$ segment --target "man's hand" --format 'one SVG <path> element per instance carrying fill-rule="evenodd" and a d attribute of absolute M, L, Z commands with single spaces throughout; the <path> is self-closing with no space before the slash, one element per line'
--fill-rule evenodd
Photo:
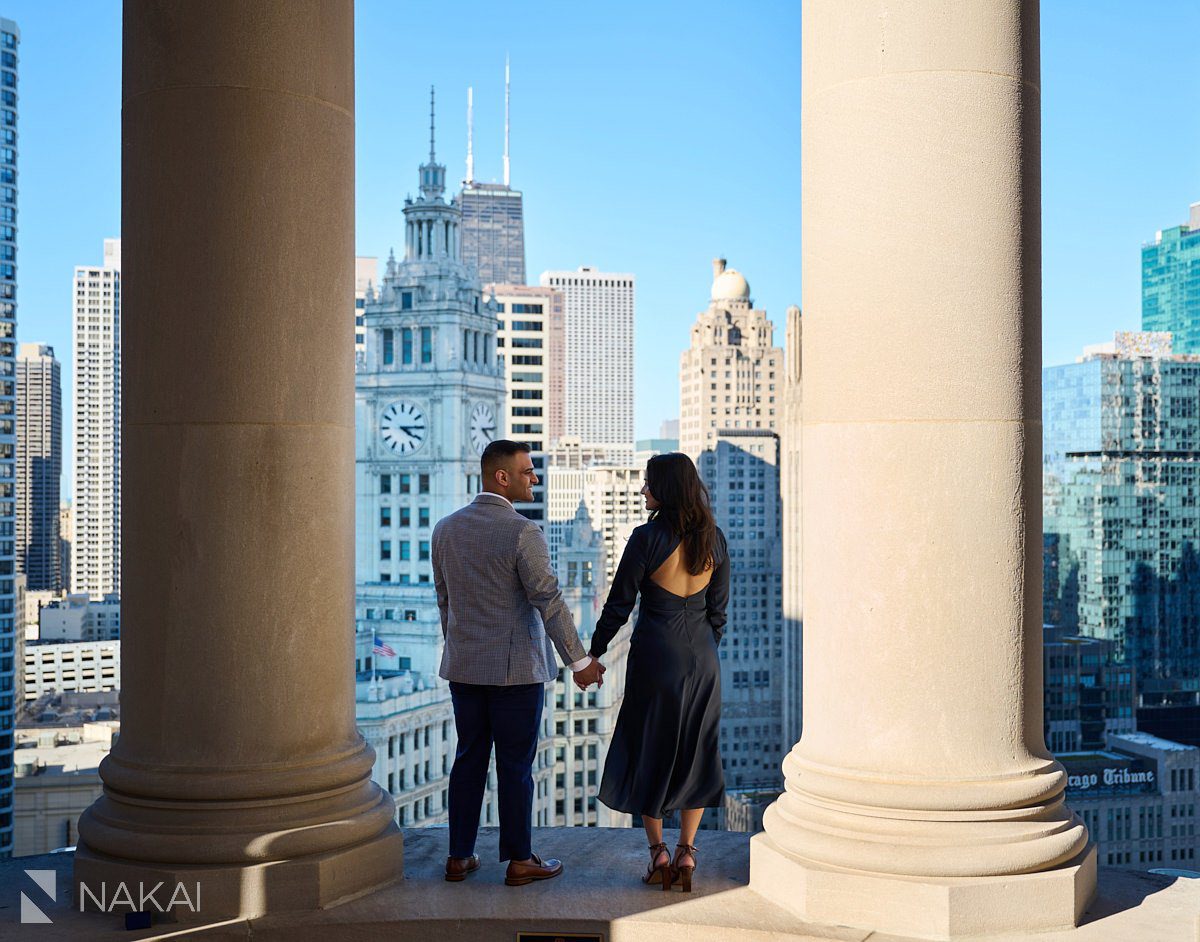
<path fill-rule="evenodd" d="M 573 680 L 580 690 L 585 690 L 594 682 L 598 687 L 604 685 L 602 676 L 606 670 L 599 660 L 593 657 L 589 665 L 573 673 Z"/>

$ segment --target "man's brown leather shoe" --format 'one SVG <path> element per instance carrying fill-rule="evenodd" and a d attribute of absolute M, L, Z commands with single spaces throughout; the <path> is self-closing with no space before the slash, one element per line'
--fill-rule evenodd
<path fill-rule="evenodd" d="M 467 875 L 479 869 L 480 860 L 477 854 L 467 858 L 447 857 L 445 872 L 445 880 L 451 882 L 462 882 Z"/>
<path fill-rule="evenodd" d="M 563 867 L 562 862 L 554 858 L 543 861 L 534 853 L 531 863 L 521 863 L 510 861 L 507 868 L 505 879 L 506 885 L 513 886 L 524 885 L 539 880 L 551 879 L 561 874 Z"/>

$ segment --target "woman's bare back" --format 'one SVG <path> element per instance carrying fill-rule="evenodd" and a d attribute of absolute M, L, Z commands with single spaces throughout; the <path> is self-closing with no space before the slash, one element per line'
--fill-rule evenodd
<path fill-rule="evenodd" d="M 688 572 L 687 561 L 682 540 L 672 553 L 650 576 L 651 581 L 673 594 L 683 597 L 690 597 L 705 588 L 712 579 L 712 568 L 705 569 L 700 575 L 693 575 Z"/>

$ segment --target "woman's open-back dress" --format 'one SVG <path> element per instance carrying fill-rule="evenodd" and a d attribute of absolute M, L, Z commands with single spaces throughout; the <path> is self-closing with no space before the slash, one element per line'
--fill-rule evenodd
<path fill-rule="evenodd" d="M 640 592 L 641 604 L 629 649 L 624 697 L 605 763 L 598 799 L 616 811 L 661 818 L 671 811 L 719 806 L 723 803 L 724 779 L 719 748 L 720 670 L 717 649 L 725 624 L 729 589 L 729 561 L 725 537 L 718 528 L 717 554 L 709 585 L 685 599 L 654 582 L 651 576 L 674 552 L 681 541 L 661 517 L 635 529 L 625 549 L 591 643 L 590 653 L 599 658 L 628 618 Z"/>

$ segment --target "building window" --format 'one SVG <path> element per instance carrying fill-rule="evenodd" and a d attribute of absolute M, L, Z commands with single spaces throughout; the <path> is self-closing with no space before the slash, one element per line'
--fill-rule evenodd
<path fill-rule="evenodd" d="M 421 527 L 428 527 L 430 524 L 430 511 L 428 507 L 422 507 L 418 509 L 418 525 Z"/>
<path fill-rule="evenodd" d="M 391 507 L 380 507 L 380 527 L 390 527 L 392 522 L 391 513 Z"/>
<path fill-rule="evenodd" d="M 410 542 L 406 540 L 399 542 L 399 556 L 400 560 L 405 561 L 410 560 Z"/>
<path fill-rule="evenodd" d="M 430 474 L 420 474 L 418 478 L 418 493 L 423 494 L 428 494 L 430 489 Z"/>
<path fill-rule="evenodd" d="M 391 540 L 382 540 L 380 543 L 380 560 L 385 561 L 391 559 Z"/>
<path fill-rule="evenodd" d="M 433 356 L 432 345 L 432 328 L 428 327 L 420 327 L 421 341 L 421 364 L 427 364 L 432 363 Z"/>
<path fill-rule="evenodd" d="M 413 309 L 413 293 L 410 291 L 405 291 L 401 293 L 401 310 L 408 311 Z"/>
<path fill-rule="evenodd" d="M 419 561 L 428 561 L 430 557 L 430 541 L 419 541 Z"/>
<path fill-rule="evenodd" d="M 393 330 L 386 328 L 383 332 L 383 361 L 384 365 L 392 365 L 394 362 L 394 345 Z"/>
<path fill-rule="evenodd" d="M 411 490 L 411 474 L 399 474 L 399 493 L 408 494 Z"/>
<path fill-rule="evenodd" d="M 400 514 L 399 519 L 399 525 L 402 527 L 407 527 L 411 525 L 411 517 L 410 508 L 406 507 L 402 507 L 398 510 Z"/>
<path fill-rule="evenodd" d="M 402 362 L 405 366 L 413 364 L 413 333 L 411 328 L 403 328 L 401 332 L 402 348 Z"/>

